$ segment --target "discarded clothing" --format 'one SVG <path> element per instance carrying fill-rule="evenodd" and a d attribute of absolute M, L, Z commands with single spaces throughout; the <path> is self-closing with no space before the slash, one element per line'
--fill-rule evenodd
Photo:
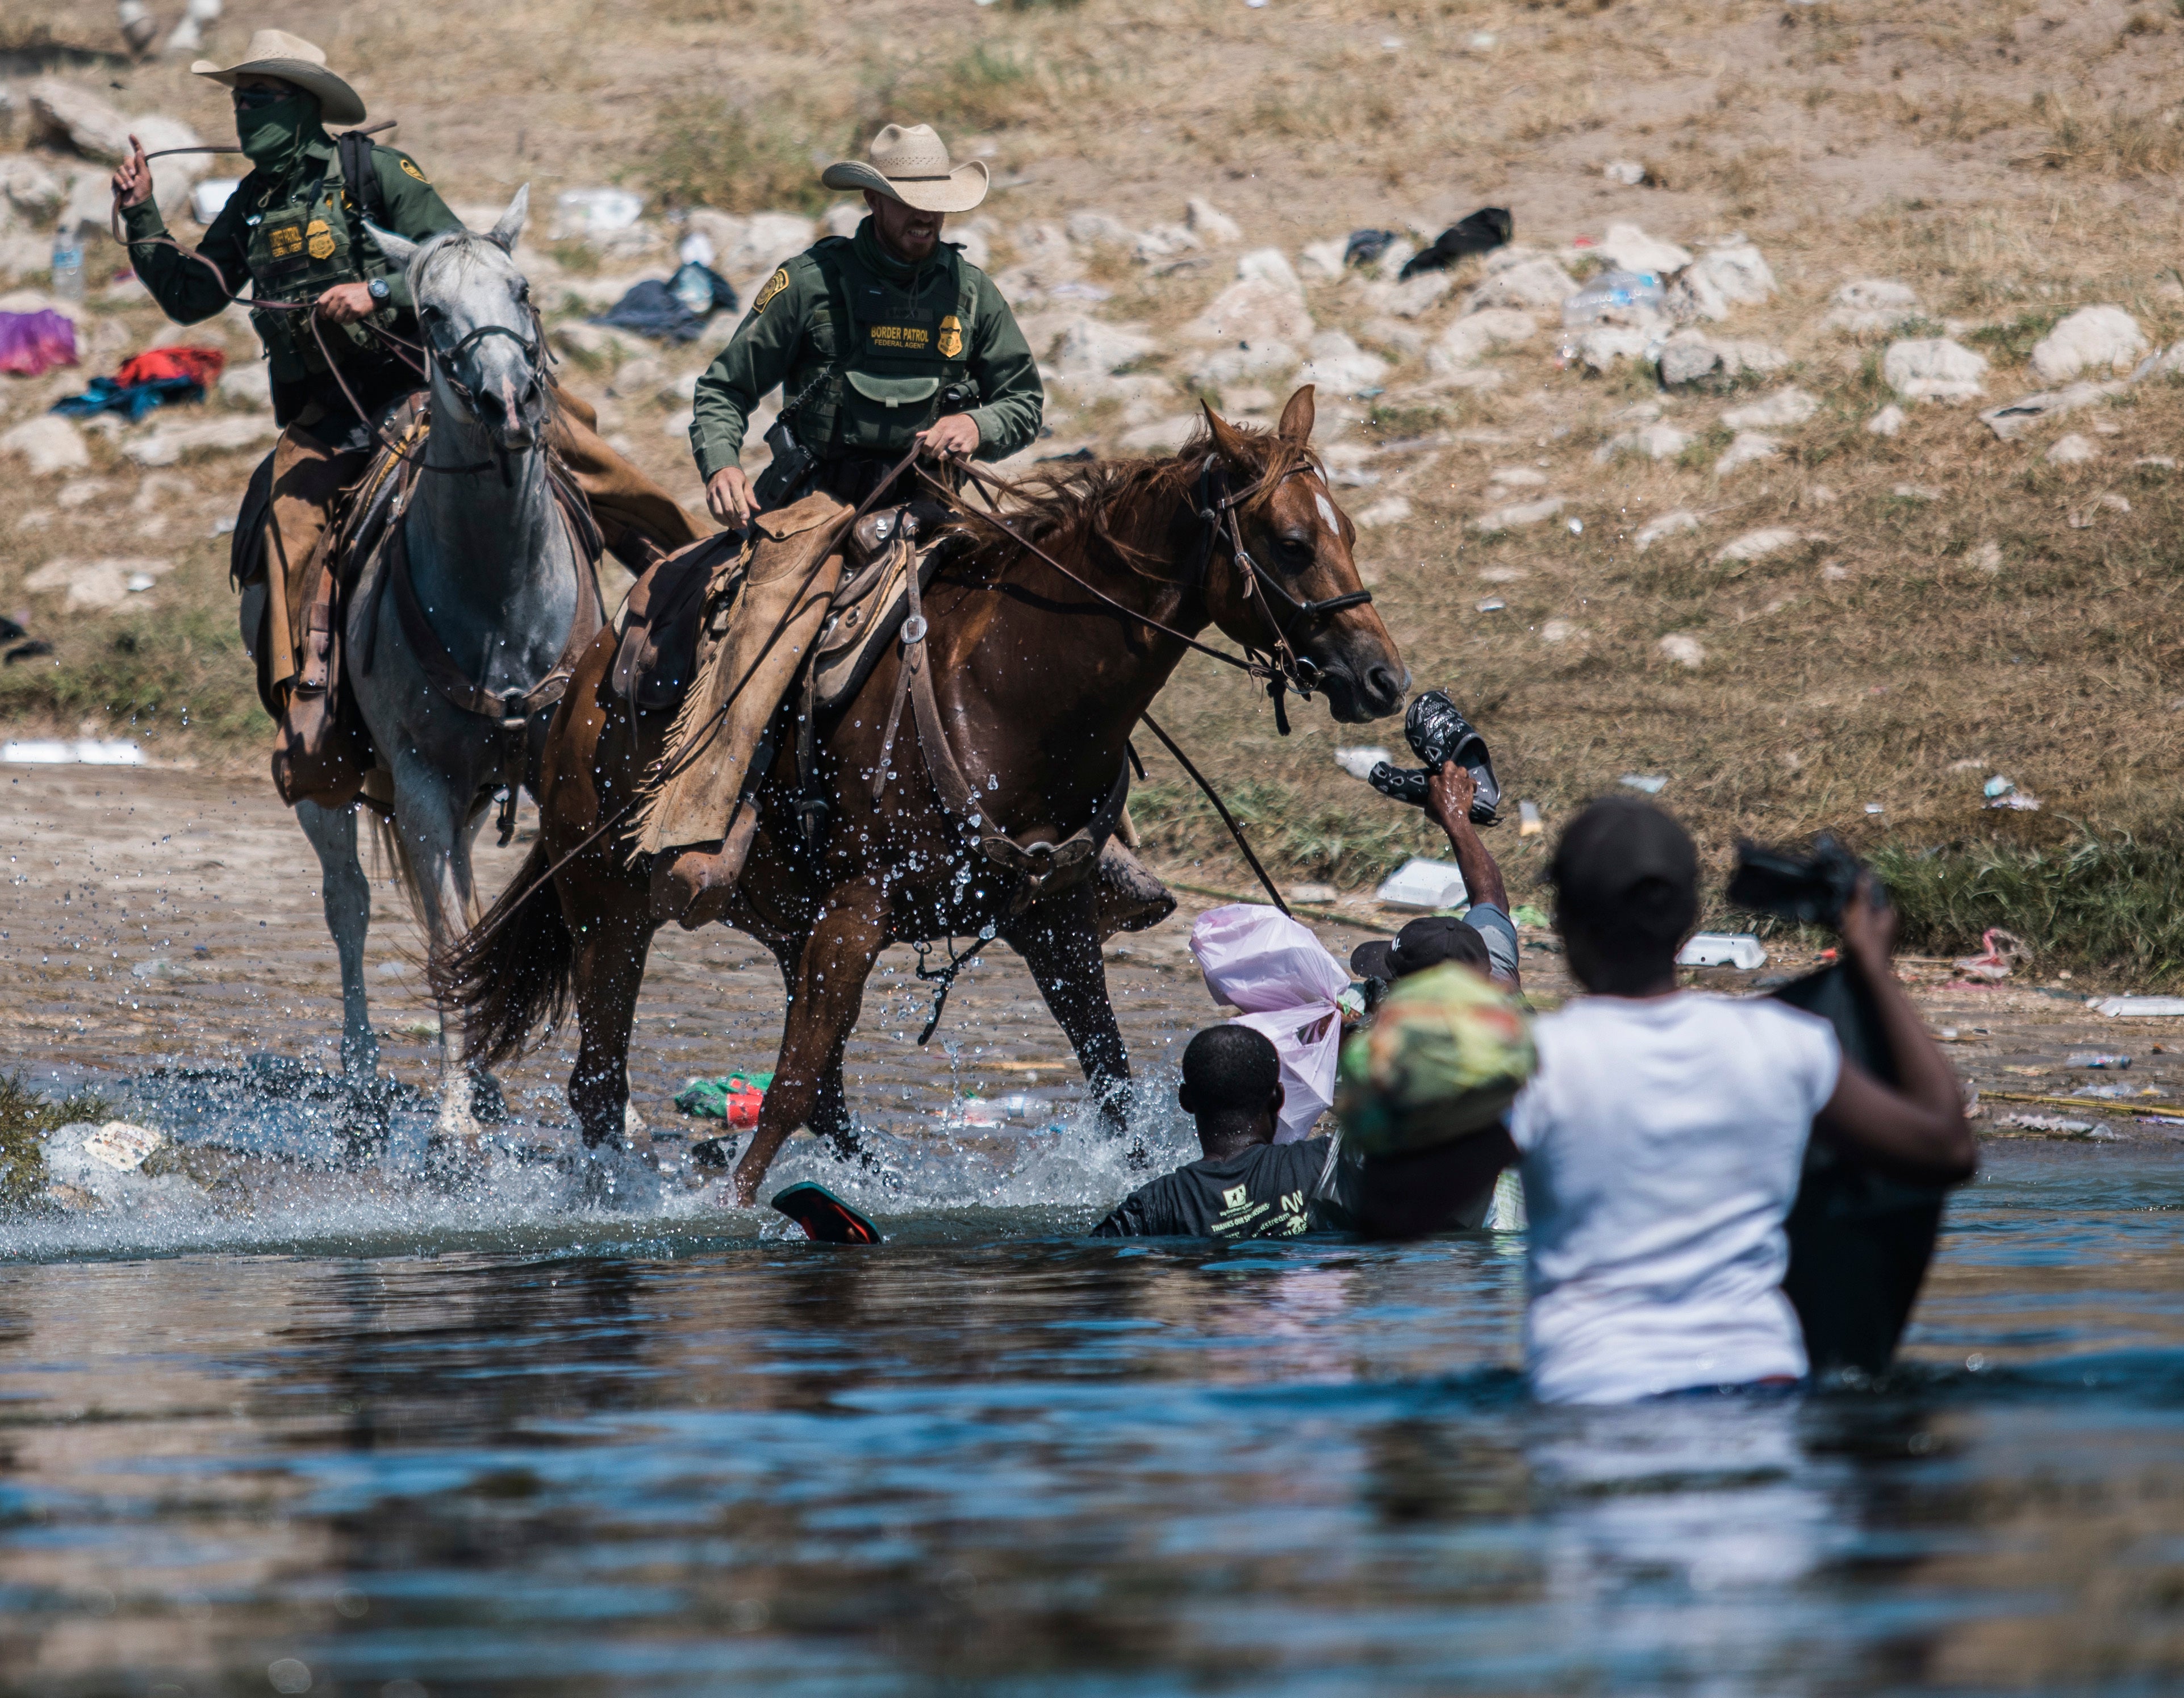
<path fill-rule="evenodd" d="M 54 310 L 46 309 L 27 314 L 0 313 L 0 372 L 35 377 L 54 367 L 78 364 L 75 326 L 66 316 Z"/>
<path fill-rule="evenodd" d="M 745 1128 L 755 1126 L 765 1094 L 775 1077 L 772 1072 L 734 1072 L 717 1078 L 692 1079 L 673 1100 L 682 1112 L 695 1116 L 722 1120 L 729 1127 Z"/>
<path fill-rule="evenodd" d="M 133 424 L 161 405 L 202 400 L 208 387 L 217 380 L 226 363 L 225 352 L 213 348 L 178 346 L 152 349 L 126 360 L 113 377 L 94 377 L 85 392 L 58 401 L 50 410 L 67 416 L 85 417 L 108 412 L 121 413 Z"/>
<path fill-rule="evenodd" d="M 1490 207 L 1480 209 L 1440 233 L 1433 244 L 1411 258 L 1401 270 L 1401 281 L 1427 271 L 1446 269 L 1467 255 L 1485 253 L 1509 242 L 1513 233 L 1513 218 L 1507 209 Z"/>
<path fill-rule="evenodd" d="M 698 338 L 714 312 L 735 309 L 738 297 L 727 281 L 704 264 L 691 262 L 683 264 L 666 283 L 649 279 L 634 285 L 615 305 L 592 322 L 652 339 L 682 343 Z"/>
<path fill-rule="evenodd" d="M 1371 264 L 1379 259 L 1390 244 L 1398 239 L 1398 233 L 1393 231 L 1379 229 L 1360 229 L 1351 232 L 1345 248 L 1344 261 L 1346 267 L 1361 267 Z"/>

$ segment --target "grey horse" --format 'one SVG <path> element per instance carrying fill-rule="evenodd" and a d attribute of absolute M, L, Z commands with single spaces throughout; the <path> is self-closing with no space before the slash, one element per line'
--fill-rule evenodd
<path fill-rule="evenodd" d="M 552 398 L 527 281 L 510 257 L 528 209 L 526 185 L 487 235 L 452 230 L 418 244 L 374 226 L 370 232 L 389 259 L 405 266 L 428 354 L 432 426 L 414 496 L 400 522 L 417 600 L 448 654 L 472 682 L 501 696 L 528 693 L 554 669 L 589 578 L 549 488 L 545 445 Z M 471 845 L 505 771 L 506 732 L 499 721 L 457 708 L 437 692 L 376 574 L 359 583 L 345 616 L 348 682 L 393 785 L 393 829 L 404 882 L 435 950 L 460 934 L 476 914 Z M 343 1067 L 353 1083 L 373 1080 L 378 1060 L 362 970 L 371 898 L 358 852 L 358 810 L 304 802 L 295 810 L 322 865 L 324 911 L 339 955 L 343 992 Z M 466 1070 L 443 1034 L 437 1144 L 476 1160 L 479 1115 L 498 1111 L 499 1092 L 488 1075 Z"/>

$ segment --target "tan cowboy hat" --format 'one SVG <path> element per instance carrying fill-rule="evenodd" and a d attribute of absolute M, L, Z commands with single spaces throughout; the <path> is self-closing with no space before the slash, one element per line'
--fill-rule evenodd
<path fill-rule="evenodd" d="M 821 176 L 823 186 L 840 191 L 871 190 L 916 209 L 941 213 L 966 212 L 979 205 L 989 187 L 987 166 L 979 160 L 953 167 L 946 145 L 930 125 L 905 126 L 890 124 L 877 133 L 868 151 L 870 163 L 844 161 L 828 166 Z"/>
<path fill-rule="evenodd" d="M 244 77 L 265 75 L 292 83 L 319 99 L 323 121 L 337 124 L 360 123 L 366 116 L 365 106 L 349 84 L 326 69 L 326 54 L 317 45 L 278 29 L 260 29 L 253 35 L 242 60 L 225 68 L 208 60 L 196 61 L 191 70 L 232 88 Z"/>

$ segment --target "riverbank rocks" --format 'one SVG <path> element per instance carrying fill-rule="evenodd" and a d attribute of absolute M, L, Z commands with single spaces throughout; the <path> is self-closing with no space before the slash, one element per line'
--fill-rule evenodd
<path fill-rule="evenodd" d="M 1470 313 L 1452 320 L 1428 353 L 1429 367 L 1438 376 L 1476 365 L 1490 350 L 1528 341 L 1537 331 L 1538 323 L 1531 313 L 1511 308 L 1493 308 Z"/>
<path fill-rule="evenodd" d="M 1137 326 L 1112 324 L 1083 315 L 1072 319 L 1056 337 L 1050 357 L 1055 375 L 1061 379 L 1114 374 L 1157 351 L 1157 342 Z"/>
<path fill-rule="evenodd" d="M 1681 320 L 1704 319 L 1715 322 L 1727 318 L 1731 305 L 1765 303 L 1777 287 L 1774 274 L 1757 247 L 1738 240 L 1710 249 L 1680 273 L 1668 292 L 1667 304 L 1671 315 Z"/>
<path fill-rule="evenodd" d="M 1906 399 L 1932 399 L 1955 402 L 1977 398 L 1983 393 L 1983 379 L 1989 364 L 1984 356 L 1947 338 L 1902 340 L 1890 345 L 1882 359 L 1882 377 L 1892 390 Z"/>
<path fill-rule="evenodd" d="M 1611 224 L 1595 250 L 1616 269 L 1665 277 L 1694 264 L 1691 252 L 1671 242 L 1655 238 L 1634 224 Z"/>
<path fill-rule="evenodd" d="M 1577 292 L 1578 285 L 1557 261 L 1542 255 L 1523 259 L 1491 272 L 1468 294 L 1463 309 L 1468 315 L 1496 309 L 1559 312 L 1563 301 Z"/>
<path fill-rule="evenodd" d="M 1656 644 L 1657 651 L 1666 660 L 1690 670 L 1696 670 L 1704 665 L 1708 653 L 1696 637 L 1688 632 L 1670 632 L 1661 637 Z"/>
<path fill-rule="evenodd" d="M 1678 509 L 1659 515 L 1640 528 L 1632 539 L 1638 552 L 1644 552 L 1658 543 L 1671 537 L 1692 532 L 1699 529 L 1701 522 L 1698 515 L 1687 510 Z"/>
<path fill-rule="evenodd" d="M 2016 440 L 2042 419 L 2054 417 L 2092 405 L 2124 392 L 2129 386 L 2128 380 L 2112 380 L 2103 383 L 2086 381 L 2071 384 L 2059 391 L 2036 392 L 1983 412 L 1978 416 L 2001 441 Z"/>
<path fill-rule="evenodd" d="M 1892 403 L 1880 409 L 1868 420 L 1864 428 L 1868 433 L 1885 437 L 1892 437 L 1899 433 L 1907 420 L 1907 415 L 1900 406 Z"/>
<path fill-rule="evenodd" d="M 1616 435 L 1594 452 L 1595 463 L 1605 464 L 1621 454 L 1633 454 L 1657 461 L 1676 459 L 1696 439 L 1693 433 L 1658 420 Z"/>
<path fill-rule="evenodd" d="M 0 455 L 21 459 L 33 476 L 43 476 L 87 468 L 91 462 L 88 448 L 81 431 L 69 420 L 54 415 L 44 415 L 25 420 L 0 434 Z"/>
<path fill-rule="evenodd" d="M 1281 341 L 1239 342 L 1209 354 L 1194 367 L 1189 376 L 1199 385 L 1218 389 L 1238 384 L 1271 381 L 1294 370 L 1302 359 L 1296 348 Z"/>
<path fill-rule="evenodd" d="M 231 453 L 254 448 L 271 442 L 278 434 L 278 428 L 269 415 L 242 414 L 193 423 L 161 426 L 147 436 L 125 444 L 124 452 L 133 462 L 147 467 L 168 466 L 191 453 Z"/>
<path fill-rule="evenodd" d="M 2031 349 L 2029 362 L 2035 374 L 2050 384 L 2063 383 L 2086 372 L 2102 376 L 2127 374 L 2149 350 L 2149 342 L 2130 315 L 2120 307 L 2104 304 L 2082 308 L 2063 319 Z"/>
<path fill-rule="evenodd" d="M 1918 294 L 1906 284 L 1889 280 L 1865 279 L 1846 283 L 1835 292 L 1833 307 L 1822 321 L 1827 327 L 1852 334 L 1886 333 L 1924 315 Z"/>
<path fill-rule="evenodd" d="M 121 605 L 133 594 L 148 589 L 158 578 L 174 570 L 173 560 L 156 559 L 100 559 L 89 560 L 64 558 L 47 562 L 24 577 L 23 589 L 36 594 L 58 594 L 64 598 L 64 611 L 103 610 Z"/>
<path fill-rule="evenodd" d="M 1313 319 L 1300 289 L 1288 288 L 1255 275 L 1228 286 L 1184 331 L 1195 340 L 1249 343 L 1282 342 L 1295 343 L 1308 341 L 1314 331 Z"/>
<path fill-rule="evenodd" d="M 1780 453 L 1780 444 L 1772 437 L 1756 432 L 1747 431 L 1737 434 L 1713 468 L 1717 476 L 1726 476 L 1749 465 L 1776 457 Z"/>
<path fill-rule="evenodd" d="M 1759 560 L 1797 546 L 1806 540 L 1802 532 L 1787 527 L 1765 527 L 1745 532 L 1722 547 L 1713 557 L 1717 564 L 1746 563 Z"/>
<path fill-rule="evenodd" d="M 1687 327 L 1669 337 L 1660 349 L 1658 367 L 1663 386 L 1672 388 L 1693 387 L 1723 387 L 1746 376 L 1765 376 L 1786 368 L 1790 362 L 1786 353 L 1757 341 L 1732 341 L 1712 337 L 1694 327 Z"/>
<path fill-rule="evenodd" d="M 1238 242 L 1242 239 L 1242 231 L 1234 220 L 1202 198 L 1192 198 L 1186 203 L 1185 225 L 1202 242 L 1208 245 L 1225 245 Z"/>
<path fill-rule="evenodd" d="M 1792 386 L 1724 411 L 1721 416 L 1722 426 L 1733 431 L 1764 430 L 1791 427 L 1806 422 L 1819 410 L 1819 402 L 1813 396 Z"/>
<path fill-rule="evenodd" d="M 2084 464 L 2098 458 L 2100 451 L 2091 440 L 2082 435 L 2073 432 L 2059 438 L 2050 448 L 2044 457 L 2050 465 L 2065 465 Z"/>
<path fill-rule="evenodd" d="M 1470 528 L 1479 533 L 1488 534 L 1529 527 L 1557 516 L 1568 504 L 1564 498 L 1552 495 L 1529 501 L 1507 504 L 1490 509 L 1473 521 Z"/>
<path fill-rule="evenodd" d="M 1390 369 L 1387 361 L 1362 350 L 1344 331 L 1329 330 L 1318 334 L 1307 347 L 1307 362 L 1297 375 L 1297 382 L 1315 384 L 1325 394 L 1354 395 L 1379 387 Z"/>

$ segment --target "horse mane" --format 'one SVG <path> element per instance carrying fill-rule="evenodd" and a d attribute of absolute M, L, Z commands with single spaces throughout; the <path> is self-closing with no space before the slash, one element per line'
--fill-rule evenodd
<path fill-rule="evenodd" d="M 1059 544 L 1084 544 L 1096 539 L 1133 571 L 1150 556 L 1123 539 L 1148 510 L 1170 509 L 1186 498 L 1202 465 L 1216 450 L 1211 428 L 1202 420 L 1176 455 L 1159 459 L 1097 459 L 1036 472 L 1011 484 L 1000 516 L 1011 525 L 1016 537 L 1003 537 L 989 521 L 970 515 L 956 520 L 956 527 L 975 540 L 958 560 L 974 576 L 997 571 L 1020 554 L 1019 537 L 1052 550 Z M 1229 428 L 1250 454 L 1255 479 L 1281 462 L 1284 453 L 1298 453 L 1318 470 L 1318 458 L 1265 427 L 1239 424 Z M 950 504 L 968 515 L 968 500 L 958 495 Z"/>

